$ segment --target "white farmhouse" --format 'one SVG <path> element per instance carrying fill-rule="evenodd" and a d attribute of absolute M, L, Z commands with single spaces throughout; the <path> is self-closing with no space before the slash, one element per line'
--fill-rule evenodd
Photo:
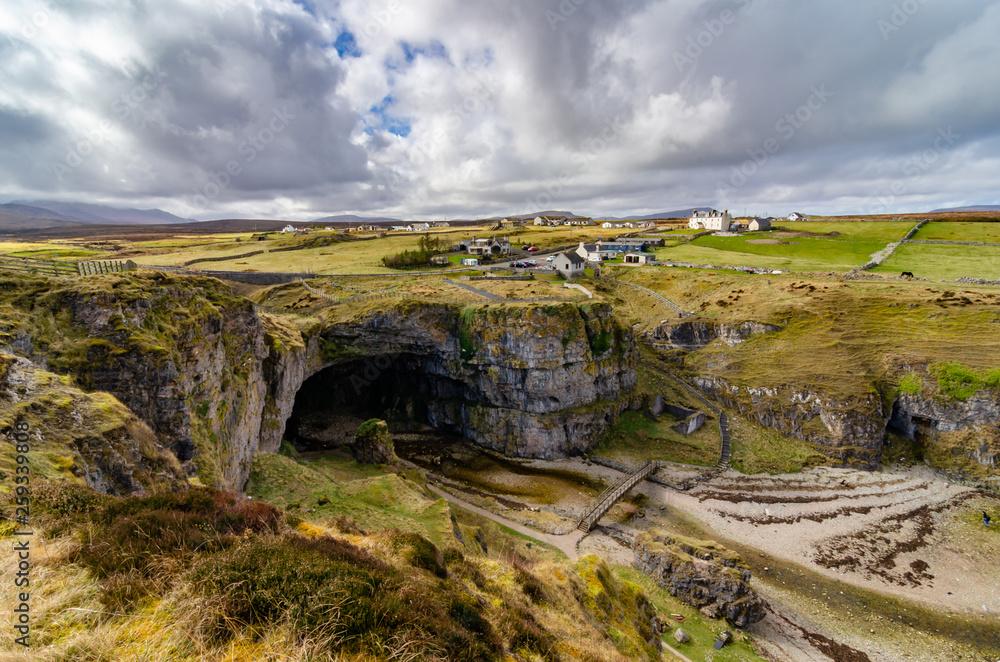
<path fill-rule="evenodd" d="M 755 218 L 748 224 L 748 230 L 752 232 L 755 231 L 764 231 L 771 230 L 771 223 L 769 219 L 763 218 Z"/>
<path fill-rule="evenodd" d="M 571 279 L 585 274 L 586 260 L 575 252 L 567 252 L 565 253 L 560 253 L 555 259 L 552 264 L 558 272 L 566 278 Z"/>
<path fill-rule="evenodd" d="M 806 220 L 806 215 L 796 212 L 792 212 L 794 213 L 789 214 L 787 218 L 790 221 L 802 221 Z"/>
<path fill-rule="evenodd" d="M 282 230 L 283 233 L 292 233 L 296 232 L 296 228 L 292 225 L 286 225 Z"/>
<path fill-rule="evenodd" d="M 713 230 L 727 232 L 730 230 L 732 223 L 732 218 L 728 211 L 721 213 L 713 210 L 710 212 L 703 212 L 695 211 L 689 220 L 689 229 Z"/>

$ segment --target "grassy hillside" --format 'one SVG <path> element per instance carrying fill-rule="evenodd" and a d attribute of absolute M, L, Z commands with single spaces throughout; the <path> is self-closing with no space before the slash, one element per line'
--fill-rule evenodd
<path fill-rule="evenodd" d="M 614 570 L 594 556 L 574 562 L 475 515 L 453 510 L 408 478 L 392 474 L 331 483 L 319 470 L 273 455 L 255 466 L 256 493 L 277 494 L 307 478 L 325 486 L 307 494 L 300 485 L 301 510 L 282 510 L 260 500 L 203 488 L 122 498 L 104 496 L 74 482 L 37 481 L 33 496 L 37 536 L 33 544 L 33 659 L 48 661 L 129 659 L 246 661 L 263 659 L 372 661 L 379 660 L 659 660 L 660 656 L 652 645 L 657 610 L 686 613 L 694 640 L 687 652 L 709 651 L 711 625 L 650 582 L 625 569 Z M 758 661 L 748 644 L 737 644 L 722 660 Z M 0 656 L 21 654 L 9 637 L 0 643 Z M 317 493 L 329 499 L 323 510 L 303 507 Z M 11 580 L 11 547 L 5 544 L 3 580 Z M 368 473 L 372 469 L 346 464 L 337 471 Z"/>

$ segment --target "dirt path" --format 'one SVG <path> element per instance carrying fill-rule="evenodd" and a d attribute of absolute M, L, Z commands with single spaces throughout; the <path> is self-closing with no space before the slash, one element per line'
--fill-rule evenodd
<path fill-rule="evenodd" d="M 465 501 L 441 490 L 435 486 L 428 485 L 429 489 L 449 502 L 482 516 L 528 537 L 555 547 L 564 553 L 572 560 L 578 559 L 577 545 L 585 534 L 577 530 L 565 535 L 557 535 L 542 533 L 502 517 L 494 513 Z"/>

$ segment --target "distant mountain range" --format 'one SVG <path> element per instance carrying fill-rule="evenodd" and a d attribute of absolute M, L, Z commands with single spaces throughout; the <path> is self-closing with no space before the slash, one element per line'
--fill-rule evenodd
<path fill-rule="evenodd" d="M 16 201 L 6 204 L 0 204 L 0 229 L 13 230 L 42 229 L 58 228 L 92 224 L 123 225 L 155 225 L 189 223 L 194 219 L 184 219 L 158 209 L 127 209 L 102 205 L 35 200 L 37 201 Z"/>
<path fill-rule="evenodd" d="M 406 222 L 400 219 L 385 217 L 366 217 L 349 214 L 340 214 L 314 219 L 309 223 L 344 224 L 355 226 L 363 224 L 384 225 L 400 225 Z"/>
<path fill-rule="evenodd" d="M 608 217 L 594 220 L 620 221 L 627 220 L 655 220 L 666 219 L 689 218 L 696 211 L 711 211 L 712 207 L 695 207 L 685 209 L 662 212 L 640 216 Z"/>
<path fill-rule="evenodd" d="M 967 212 L 991 212 L 1000 211 L 1000 205 L 980 205 L 976 206 L 972 206 L 936 209 L 927 213 Z"/>

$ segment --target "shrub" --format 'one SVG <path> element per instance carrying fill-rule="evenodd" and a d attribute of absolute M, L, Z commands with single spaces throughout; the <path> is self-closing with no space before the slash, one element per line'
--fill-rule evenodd
<path fill-rule="evenodd" d="M 242 625 L 265 625 L 289 621 L 303 634 L 314 640 L 326 639 L 344 652 L 375 648 L 377 644 L 387 645 L 402 638 L 423 646 L 426 653 L 443 653 L 440 657 L 455 661 L 496 660 L 500 645 L 479 603 L 445 582 L 431 590 L 416 577 L 407 578 L 399 571 L 351 543 L 331 537 L 312 539 L 293 536 L 251 539 L 228 550 L 201 558 L 188 577 L 203 594 L 220 597 L 224 601 L 223 616 L 216 624 L 216 635 L 227 639 Z"/>
<path fill-rule="evenodd" d="M 74 557 L 103 580 L 103 599 L 106 605 L 118 611 L 135 606 L 136 600 L 169 586 L 178 570 L 184 567 L 197 552 L 205 553 L 230 547 L 245 532 L 278 532 L 284 520 L 283 514 L 269 504 L 247 500 L 232 493 L 209 489 L 193 489 L 178 493 L 161 493 L 143 497 L 105 498 L 103 507 L 90 509 L 87 515 L 89 525 L 81 532 L 82 544 Z M 59 502 L 76 504 L 75 498 Z"/>

